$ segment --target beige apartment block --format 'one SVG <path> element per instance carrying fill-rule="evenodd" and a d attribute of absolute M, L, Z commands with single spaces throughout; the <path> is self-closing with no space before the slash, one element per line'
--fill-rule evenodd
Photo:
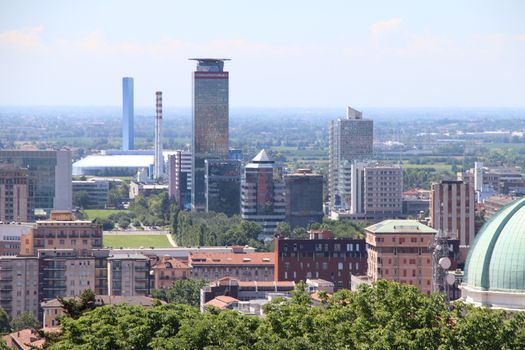
<path fill-rule="evenodd" d="M 39 286 L 38 282 L 39 272 L 39 263 L 37 257 L 0 257 L 0 306 L 13 318 L 18 316 L 22 313 L 27 311 L 38 317 L 39 303 Z"/>
<path fill-rule="evenodd" d="M 422 292 L 430 295 L 432 286 L 432 254 L 429 247 L 437 231 L 415 220 L 386 220 L 366 228 L 366 241 L 368 249 L 368 277 L 374 282 L 380 279 L 399 282 L 416 286 Z"/>
<path fill-rule="evenodd" d="M 102 248 L 102 227 L 90 221 L 75 220 L 74 215 L 70 212 L 54 211 L 51 215 L 51 219 L 44 221 L 38 221 L 35 228 L 21 237 L 21 248 L 20 255 L 27 256 L 32 256 L 37 255 L 39 249 L 72 249 L 76 251 L 78 255 L 86 256 L 90 255 L 93 249 Z"/>
<path fill-rule="evenodd" d="M 114 296 L 129 296 L 144 295 L 149 293 L 149 279 L 150 263 L 148 258 L 141 254 L 116 254 L 107 258 L 108 284 L 108 294 Z"/>

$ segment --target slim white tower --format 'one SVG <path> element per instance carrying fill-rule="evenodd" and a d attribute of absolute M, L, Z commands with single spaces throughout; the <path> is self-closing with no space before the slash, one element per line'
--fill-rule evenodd
<path fill-rule="evenodd" d="M 164 173 L 163 170 L 163 166 L 164 160 L 163 160 L 162 137 L 162 92 L 157 90 L 156 95 L 156 109 L 155 132 L 155 145 L 154 168 L 154 179 L 158 180 L 162 178 Z"/>

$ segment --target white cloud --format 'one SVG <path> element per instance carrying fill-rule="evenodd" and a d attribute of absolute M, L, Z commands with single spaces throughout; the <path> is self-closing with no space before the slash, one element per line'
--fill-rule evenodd
<path fill-rule="evenodd" d="M 400 26 L 402 22 L 402 18 L 393 18 L 391 19 L 374 23 L 370 28 L 370 32 L 369 33 L 370 37 L 374 40 L 378 40 L 379 39 L 386 33 L 392 31 L 396 29 Z"/>
<path fill-rule="evenodd" d="M 0 48 L 8 47 L 18 49 L 29 51 L 38 51 L 46 49 L 46 45 L 44 43 L 41 38 L 41 34 L 43 31 L 43 27 L 39 26 L 39 27 L 26 28 L 2 32 L 0 34 Z"/>

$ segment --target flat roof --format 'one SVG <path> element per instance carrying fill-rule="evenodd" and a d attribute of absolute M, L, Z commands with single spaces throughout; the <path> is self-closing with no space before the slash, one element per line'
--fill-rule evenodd
<path fill-rule="evenodd" d="M 423 224 L 416 220 L 394 220 L 385 220 L 383 221 L 368 227 L 367 226 L 365 230 L 375 233 L 419 233 L 436 234 L 437 230 Z"/>

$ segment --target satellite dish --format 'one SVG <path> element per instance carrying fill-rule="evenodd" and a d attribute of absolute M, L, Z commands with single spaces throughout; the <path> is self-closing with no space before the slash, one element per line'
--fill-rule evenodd
<path fill-rule="evenodd" d="M 443 269 L 448 270 L 450 268 L 451 264 L 451 262 L 449 258 L 447 257 L 443 257 L 439 259 L 438 263 Z"/>
<path fill-rule="evenodd" d="M 445 279 L 446 283 L 449 285 L 453 285 L 455 283 L 456 279 L 454 275 L 450 274 L 448 274 Z"/>
<path fill-rule="evenodd" d="M 442 250 L 442 246 L 441 245 L 437 245 L 435 249 L 439 251 Z"/>

